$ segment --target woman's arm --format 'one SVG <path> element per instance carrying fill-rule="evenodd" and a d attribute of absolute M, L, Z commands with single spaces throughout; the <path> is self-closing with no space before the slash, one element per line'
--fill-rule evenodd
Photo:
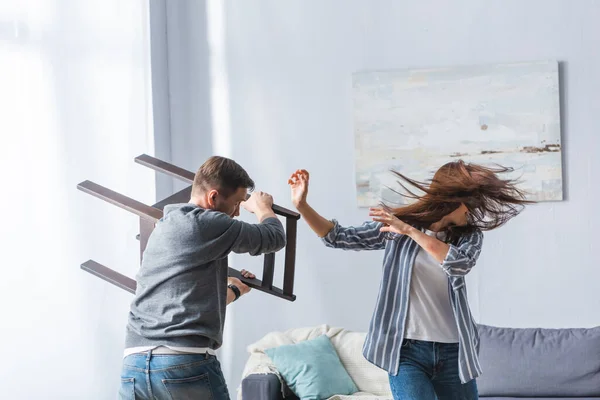
<path fill-rule="evenodd" d="M 410 226 L 407 235 L 412 238 L 415 242 L 435 259 L 440 263 L 443 263 L 451 246 L 446 243 L 441 241 L 435 237 L 428 235 L 420 230 Z"/>
<path fill-rule="evenodd" d="M 420 246 L 439 262 L 442 263 L 446 257 L 449 250 L 450 246 L 434 237 L 428 235 L 416 228 L 402 221 L 388 211 L 381 208 L 371 208 L 369 215 L 373 217 L 373 221 L 379 222 L 383 224 L 381 231 L 394 233 L 411 237 Z"/>
<path fill-rule="evenodd" d="M 297 170 L 290 178 L 288 182 L 290 184 L 292 193 L 292 200 L 294 205 L 311 228 L 325 243 L 329 247 L 339 248 L 349 250 L 375 250 L 385 248 L 385 234 L 380 231 L 381 225 L 378 223 L 368 222 L 358 227 L 342 227 L 335 221 L 330 221 L 323 217 L 308 204 L 306 199 L 308 191 L 309 175 L 307 171 L 303 170 Z"/>
<path fill-rule="evenodd" d="M 325 237 L 334 227 L 334 223 L 326 219 L 319 214 L 305 201 L 298 204 L 296 208 L 312 230 L 321 238 Z"/>
<path fill-rule="evenodd" d="M 452 245 L 445 243 L 434 237 L 430 236 L 412 226 L 407 234 L 434 258 L 439 262 L 447 275 L 451 277 L 464 276 L 469 273 L 475 265 L 481 251 L 483 235 L 480 230 L 461 238 L 457 246 Z"/>
<path fill-rule="evenodd" d="M 387 211 L 379 208 L 372 208 L 370 214 L 374 221 L 383 223 L 382 231 L 406 235 L 410 237 L 434 258 L 439 262 L 448 276 L 463 276 L 468 274 L 477 261 L 482 247 L 483 235 L 481 231 L 477 230 L 472 233 L 461 238 L 457 246 L 451 245 L 443 242 L 434 237 L 430 236 L 408 224 L 402 221 Z"/>
<path fill-rule="evenodd" d="M 449 245 L 449 249 L 447 254 L 441 265 L 445 272 L 450 276 L 463 276 L 469 273 L 475 265 L 482 250 L 483 238 L 483 233 L 477 229 L 471 233 L 461 237 L 457 245 L 458 246 Z"/>

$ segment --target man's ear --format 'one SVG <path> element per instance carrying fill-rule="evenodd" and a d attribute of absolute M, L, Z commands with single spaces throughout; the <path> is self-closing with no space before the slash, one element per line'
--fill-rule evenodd
<path fill-rule="evenodd" d="M 214 190 L 210 190 L 207 194 L 207 201 L 211 209 L 215 209 L 216 207 L 216 201 L 218 194 L 219 194 L 217 190 L 213 189 Z"/>

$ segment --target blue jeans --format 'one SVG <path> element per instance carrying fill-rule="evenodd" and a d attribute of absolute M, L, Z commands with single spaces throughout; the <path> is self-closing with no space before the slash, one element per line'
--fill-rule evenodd
<path fill-rule="evenodd" d="M 394 400 L 431 400 L 435 399 L 442 400 L 478 400 L 477 382 L 474 380 L 462 385 L 459 378 L 458 355 L 458 344 L 437 343 L 406 339 L 402 346 L 399 370 L 397 376 L 390 375 L 389 379 Z"/>
<path fill-rule="evenodd" d="M 221 369 L 220 364 L 215 356 L 202 354 L 167 355 L 163 354 L 155 355 L 150 351 L 146 353 L 127 356 L 123 361 L 119 399 L 128 400 L 230 400 L 227 387 Z"/>

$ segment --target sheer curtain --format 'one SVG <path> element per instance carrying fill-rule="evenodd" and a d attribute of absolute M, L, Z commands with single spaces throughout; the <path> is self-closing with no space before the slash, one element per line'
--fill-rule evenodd
<path fill-rule="evenodd" d="M 147 203 L 154 202 L 155 186 L 153 173 L 133 163 L 133 158 L 142 153 L 154 153 L 153 141 L 148 2 L 144 0 L 1 0 L 0 5 L 0 157 L 2 221 L 0 231 L 2 274 L 0 281 L 1 318 L 0 351 L 5 357 L 0 367 L 0 384 L 4 399 L 100 399 L 115 398 L 117 390 L 127 311 L 131 295 L 81 271 L 78 265 L 90 257 L 131 277 L 137 272 L 139 255 L 136 249 L 137 220 L 132 215 L 76 190 L 76 183 L 89 179 Z"/>

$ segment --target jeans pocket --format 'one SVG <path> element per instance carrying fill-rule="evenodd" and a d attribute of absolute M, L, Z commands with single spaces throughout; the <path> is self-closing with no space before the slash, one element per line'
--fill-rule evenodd
<path fill-rule="evenodd" d="M 135 400 L 135 378 L 121 378 L 121 385 L 119 391 L 119 400 Z"/>
<path fill-rule="evenodd" d="M 214 400 L 214 398 L 210 382 L 208 373 L 184 378 L 170 379 L 162 379 L 162 382 L 172 400 L 192 400 L 197 399 Z"/>

